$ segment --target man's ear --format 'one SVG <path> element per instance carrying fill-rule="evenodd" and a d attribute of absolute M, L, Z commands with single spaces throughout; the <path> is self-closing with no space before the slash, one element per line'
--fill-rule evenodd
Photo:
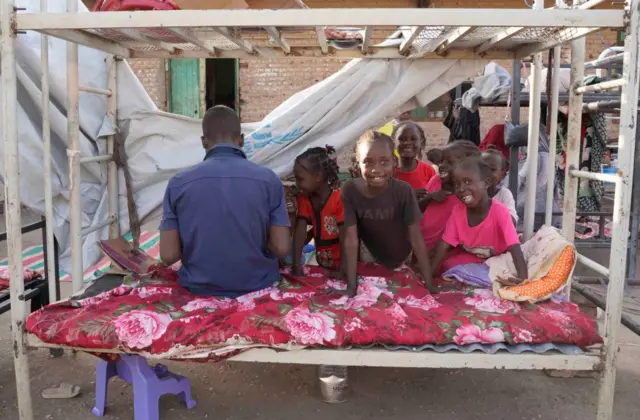
<path fill-rule="evenodd" d="M 245 137 L 244 134 L 241 134 L 240 137 L 239 147 L 241 148 L 244 147 L 244 141 Z"/>
<path fill-rule="evenodd" d="M 201 140 L 203 148 L 206 150 L 208 149 L 208 139 L 206 137 L 202 136 L 201 135 Z"/>

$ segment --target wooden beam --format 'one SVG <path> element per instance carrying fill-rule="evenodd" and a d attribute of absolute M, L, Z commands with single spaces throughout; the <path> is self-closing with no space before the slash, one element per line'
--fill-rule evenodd
<path fill-rule="evenodd" d="M 316 26 L 316 31 L 318 43 L 323 54 L 327 54 L 328 52 L 328 44 L 325 32 L 325 27 L 323 26 Z"/>
<path fill-rule="evenodd" d="M 75 43 L 99 50 L 124 58 L 128 58 L 132 55 L 130 49 L 120 44 L 115 42 L 90 33 L 78 30 L 48 30 L 46 31 L 41 31 L 42 34 L 61 39 L 66 41 Z"/>
<path fill-rule="evenodd" d="M 279 47 L 256 47 L 251 54 L 242 49 L 226 50 L 218 49 L 215 58 L 259 59 L 264 58 L 305 58 L 320 57 L 345 58 L 364 58 L 361 49 L 338 50 L 330 49 L 328 54 L 323 54 L 319 47 L 292 47 L 289 55 L 285 54 Z M 502 50 L 490 51 L 482 58 L 471 49 L 452 49 L 447 52 L 447 58 L 454 59 L 473 59 L 502 60 L 512 60 L 516 57 L 514 51 Z M 209 54 L 198 50 L 178 50 L 173 54 L 163 51 L 146 51 L 133 49 L 130 58 L 211 58 Z M 371 46 L 367 58 L 378 59 L 412 59 L 399 54 L 397 46 L 387 47 L 381 47 Z M 435 52 L 422 55 L 421 59 L 442 59 L 442 56 Z"/>
<path fill-rule="evenodd" d="M 291 49 L 289 45 L 280 31 L 276 27 L 270 26 L 264 28 L 270 36 L 286 54 L 289 54 Z"/>
<path fill-rule="evenodd" d="M 600 30 L 600 28 L 584 28 L 574 29 L 571 28 L 562 30 L 551 40 L 531 44 L 527 44 L 515 50 L 516 57 L 523 58 L 531 55 L 537 52 L 546 51 L 557 45 L 583 37 Z"/>
<path fill-rule="evenodd" d="M 527 28 L 521 27 L 511 27 L 499 32 L 488 40 L 479 45 L 475 50 L 478 53 L 482 53 L 493 47 L 495 45 L 503 41 L 512 37 L 525 30 Z"/>
<path fill-rule="evenodd" d="M 371 42 L 372 34 L 372 26 L 366 26 L 365 29 L 361 47 L 363 55 L 364 54 L 368 54 Z"/>
<path fill-rule="evenodd" d="M 206 44 L 206 42 L 201 39 L 192 31 L 187 29 L 175 28 L 167 28 L 167 30 L 179 38 L 186 42 L 194 45 L 205 51 L 206 51 L 212 54 L 216 54 L 215 48 Z"/>
<path fill-rule="evenodd" d="M 413 43 L 425 27 L 423 26 L 414 26 L 411 30 L 409 37 L 404 40 L 400 46 L 399 49 L 400 54 L 405 54 L 409 52 Z"/>
<path fill-rule="evenodd" d="M 203 27 L 263 27 L 267 26 L 282 27 L 351 26 L 361 27 L 368 26 L 439 26 L 450 27 L 477 26 L 502 28 L 510 26 L 523 27 L 574 27 L 625 28 L 625 12 L 621 10 L 589 10 L 567 9 L 557 10 L 501 9 L 461 9 L 441 8 L 422 9 L 410 8 L 346 9 L 292 9 L 270 10 L 231 10 L 227 9 L 193 10 L 72 13 L 20 13 L 15 16 L 15 30 L 75 29 L 90 29 L 174 27 L 186 28 Z"/>
<path fill-rule="evenodd" d="M 419 58 L 429 53 L 435 52 L 441 55 L 449 49 L 451 45 L 455 43 L 459 39 L 463 37 L 470 32 L 476 28 L 469 26 L 465 26 L 463 27 L 457 28 L 445 34 L 442 39 L 435 39 L 425 46 L 420 53 L 416 54 L 415 58 Z"/>
<path fill-rule="evenodd" d="M 170 53 L 175 53 L 176 48 L 169 44 L 152 38 L 141 33 L 136 29 L 127 28 L 125 29 L 115 29 L 115 31 L 120 33 L 136 41 L 147 44 L 152 45 L 158 48 L 169 52 Z"/>
<path fill-rule="evenodd" d="M 215 32 L 227 39 L 230 42 L 234 44 L 249 54 L 253 54 L 255 51 L 254 47 L 247 41 L 241 38 L 234 37 L 230 30 L 226 27 L 219 27 L 217 28 L 212 28 Z"/>

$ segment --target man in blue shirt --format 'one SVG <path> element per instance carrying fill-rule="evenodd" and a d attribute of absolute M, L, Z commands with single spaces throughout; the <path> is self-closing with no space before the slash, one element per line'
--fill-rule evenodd
<path fill-rule="evenodd" d="M 160 231 L 160 257 L 165 264 L 170 265 L 181 260 L 182 266 L 179 272 L 179 283 L 193 292 L 204 295 L 234 297 L 270 286 L 280 279 L 278 259 L 286 256 L 290 249 L 289 221 L 282 183 L 273 171 L 248 161 L 242 149 L 244 141 L 238 116 L 231 108 L 216 106 L 207 111 L 204 117 L 202 142 L 206 154 L 203 162 L 174 176 L 169 182 L 165 193 Z"/>

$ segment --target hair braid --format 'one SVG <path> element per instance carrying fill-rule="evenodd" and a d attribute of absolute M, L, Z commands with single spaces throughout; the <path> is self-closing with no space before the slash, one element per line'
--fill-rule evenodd
<path fill-rule="evenodd" d="M 310 164 L 309 168 L 305 165 L 305 169 L 315 172 L 322 172 L 324 179 L 332 188 L 337 188 L 339 184 L 339 168 L 336 159 L 329 156 L 335 153 L 335 149 L 331 146 L 326 146 L 325 148 L 319 147 L 315 147 L 308 149 L 297 157 L 295 161 L 297 164 L 304 160 Z"/>

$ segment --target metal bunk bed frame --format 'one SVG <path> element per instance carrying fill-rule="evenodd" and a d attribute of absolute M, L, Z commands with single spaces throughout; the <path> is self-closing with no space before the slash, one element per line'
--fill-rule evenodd
<path fill-rule="evenodd" d="M 569 241 L 574 241 L 576 195 L 579 177 L 615 183 L 614 226 L 609 269 L 581 256 L 580 261 L 609 277 L 604 345 L 600 351 L 589 351 L 582 355 L 445 353 L 351 349 L 307 349 L 283 352 L 266 349 L 253 349 L 231 358 L 235 361 L 255 362 L 441 368 L 598 370 L 602 372 L 597 415 L 600 420 L 611 420 L 613 403 L 629 226 L 640 69 L 638 63 L 640 44 L 640 0 L 627 0 L 624 10 L 588 10 L 605 0 L 592 0 L 570 9 L 563 5 L 553 10 L 543 10 L 542 0 L 536 0 L 533 10 L 475 9 L 358 9 L 254 10 L 202 10 L 78 13 L 77 0 L 67 0 L 67 13 L 21 13 L 15 7 L 15 0 L 0 0 L 0 41 L 2 93 L 2 134 L 4 141 L 5 164 L 6 212 L 11 299 L 11 329 L 20 420 L 33 420 L 27 348 L 47 346 L 25 333 L 26 308 L 21 300 L 24 294 L 21 258 L 19 170 L 19 149 L 17 125 L 16 38 L 22 31 L 33 30 L 43 34 L 42 65 L 44 168 L 47 221 L 52 213 L 48 89 L 47 35 L 67 40 L 68 148 L 71 183 L 71 237 L 73 286 L 76 291 L 82 287 L 80 165 L 85 162 L 108 162 L 109 219 L 102 226 L 110 225 L 110 236 L 118 236 L 117 192 L 117 169 L 112 159 L 115 138 L 108 138 L 108 155 L 82 158 L 79 153 L 79 91 L 107 95 L 109 100 L 108 116 L 116 123 L 116 59 L 136 57 L 235 57 L 250 58 L 309 57 L 429 58 L 518 59 L 534 54 L 530 120 L 539 121 L 542 52 L 570 40 L 572 45 L 567 162 L 568 171 L 563 220 L 564 234 Z M 598 88 L 604 89 L 622 88 L 621 101 L 618 173 L 614 175 L 584 172 L 577 169 L 583 94 Z M 588 87 L 581 86 L 584 74 L 585 36 L 602 28 L 625 28 L 626 32 L 622 79 Z M 108 90 L 78 85 L 78 43 L 107 52 Z M 366 27 L 359 50 L 336 51 L 331 48 L 324 35 L 324 25 Z M 410 34 L 399 47 L 373 46 L 377 25 L 396 27 L 410 25 Z M 538 124 L 530 124 L 529 156 L 537 157 Z M 529 204 L 525 213 L 525 239 L 533 234 L 534 206 Z M 313 45 L 301 45 L 292 38 L 302 32 L 313 35 Z M 534 203 L 536 176 L 529 176 L 527 204 Z M 553 105 L 557 107 L 558 82 L 553 87 Z M 47 11 L 47 0 L 41 0 L 41 10 Z M 267 45 L 270 36 L 277 47 Z M 50 233 L 46 242 L 54 243 Z"/>

